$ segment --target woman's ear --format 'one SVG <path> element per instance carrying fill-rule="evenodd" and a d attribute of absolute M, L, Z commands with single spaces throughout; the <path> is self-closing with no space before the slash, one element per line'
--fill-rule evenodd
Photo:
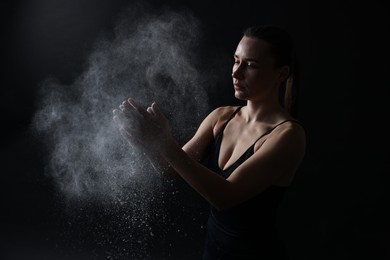
<path fill-rule="evenodd" d="M 280 78 L 280 82 L 285 82 L 283 81 L 287 80 L 288 77 L 290 73 L 290 67 L 286 65 L 285 65 L 281 67 L 280 70 L 279 76 Z"/>

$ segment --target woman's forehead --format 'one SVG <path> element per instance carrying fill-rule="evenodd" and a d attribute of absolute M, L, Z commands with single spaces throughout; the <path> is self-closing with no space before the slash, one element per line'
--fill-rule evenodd
<path fill-rule="evenodd" d="M 235 55 L 239 57 L 246 58 L 254 59 L 259 58 L 263 58 L 266 56 L 270 56 L 269 51 L 269 46 L 267 42 L 263 40 L 244 36 L 240 41 L 236 49 Z"/>

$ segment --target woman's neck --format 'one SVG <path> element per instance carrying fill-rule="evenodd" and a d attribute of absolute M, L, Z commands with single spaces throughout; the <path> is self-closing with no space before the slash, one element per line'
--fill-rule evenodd
<path fill-rule="evenodd" d="M 245 108 L 242 112 L 243 117 L 246 122 L 266 122 L 273 123 L 278 121 L 282 118 L 289 117 L 288 113 L 284 109 L 278 102 L 261 102 L 247 101 L 247 104 Z"/>

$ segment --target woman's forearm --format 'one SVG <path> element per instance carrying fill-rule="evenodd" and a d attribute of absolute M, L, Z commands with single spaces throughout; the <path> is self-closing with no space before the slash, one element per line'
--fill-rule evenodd
<path fill-rule="evenodd" d="M 181 178 L 181 176 L 176 172 L 174 168 L 172 168 L 170 164 L 159 154 L 155 154 L 153 155 L 149 155 L 148 157 L 149 161 L 153 167 L 156 171 L 162 174 L 170 180 L 180 180 Z"/>

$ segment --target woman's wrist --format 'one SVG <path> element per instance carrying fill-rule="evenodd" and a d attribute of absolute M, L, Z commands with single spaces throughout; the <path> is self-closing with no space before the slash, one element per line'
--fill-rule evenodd
<path fill-rule="evenodd" d="M 169 136 L 163 139 L 159 148 L 159 152 L 160 156 L 169 161 L 173 153 L 179 148 L 181 148 L 177 142 L 172 136 Z"/>

